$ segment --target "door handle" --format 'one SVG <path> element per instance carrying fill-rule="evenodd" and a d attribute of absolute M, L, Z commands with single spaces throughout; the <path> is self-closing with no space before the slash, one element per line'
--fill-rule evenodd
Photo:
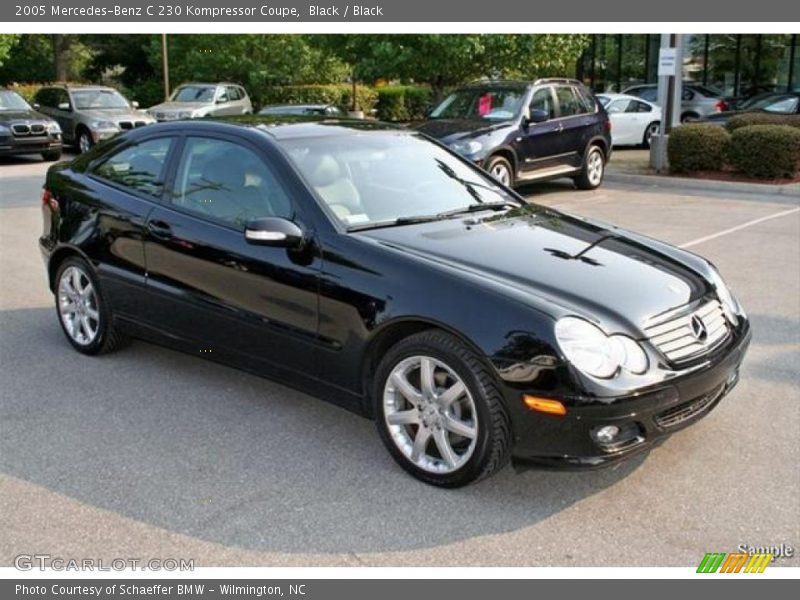
<path fill-rule="evenodd" d="M 172 237 L 172 229 L 168 223 L 158 220 L 149 221 L 147 225 L 148 232 L 154 237 L 162 239 L 168 239 Z"/>
<path fill-rule="evenodd" d="M 559 122 L 557 130 L 559 134 L 560 133 L 564 130 L 564 126 L 563 123 Z"/>

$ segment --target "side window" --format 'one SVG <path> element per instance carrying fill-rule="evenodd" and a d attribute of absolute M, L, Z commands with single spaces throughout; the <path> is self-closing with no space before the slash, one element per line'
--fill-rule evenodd
<path fill-rule="evenodd" d="M 652 110 L 651 106 L 645 103 L 641 102 L 634 102 L 635 107 L 634 111 L 636 112 L 643 113 L 648 113 L 652 111 Z"/>
<path fill-rule="evenodd" d="M 576 91 L 583 108 L 582 112 L 589 113 L 594 113 L 597 109 L 597 101 L 593 95 L 585 88 L 577 87 L 579 88 L 575 88 Z"/>
<path fill-rule="evenodd" d="M 692 90 L 685 88 L 683 88 L 682 93 L 682 100 L 686 101 L 690 101 L 694 98 L 695 94 Z"/>
<path fill-rule="evenodd" d="M 35 98 L 35 103 L 37 103 L 44 107 L 54 107 L 55 105 L 53 101 L 54 96 L 53 94 L 53 90 L 49 88 L 42 88 L 36 93 Z"/>
<path fill-rule="evenodd" d="M 233 101 L 240 100 L 241 96 L 238 88 L 234 86 L 227 86 L 226 89 L 227 96 L 229 101 Z"/>
<path fill-rule="evenodd" d="M 556 89 L 556 93 L 560 109 L 560 116 L 563 117 L 573 116 L 585 112 L 582 107 L 573 88 L 564 86 L 558 86 Z"/>
<path fill-rule="evenodd" d="M 619 99 L 611 102 L 607 107 L 607 112 L 610 114 L 630 112 L 629 106 L 633 104 L 633 101 L 626 99 Z"/>
<path fill-rule="evenodd" d="M 186 139 L 177 173 L 174 193 L 171 200 L 174 205 L 208 218 L 241 228 L 252 218 L 276 216 L 287 218 L 293 217 L 293 207 L 286 190 L 260 157 L 247 147 L 228 141 L 213 138 L 191 137 Z"/>
<path fill-rule="evenodd" d="M 657 98 L 658 93 L 657 88 L 652 87 L 650 88 L 646 88 L 641 91 L 641 93 L 635 94 L 643 99 L 651 102 L 655 102 Z"/>
<path fill-rule="evenodd" d="M 547 112 L 550 119 L 555 118 L 556 115 L 551 88 L 545 87 L 534 92 L 529 106 L 530 110 L 541 110 Z"/>
<path fill-rule="evenodd" d="M 218 87 L 217 90 L 216 102 L 227 102 L 231 99 L 228 96 L 228 88 L 224 87 Z"/>
<path fill-rule="evenodd" d="M 128 146 L 105 160 L 93 169 L 93 174 L 99 177 L 122 186 L 156 197 L 160 196 L 162 192 L 164 171 L 167 157 L 173 138 L 166 137 L 149 140 L 133 146 Z"/>
<path fill-rule="evenodd" d="M 67 91 L 62 89 L 56 89 L 55 92 L 56 99 L 54 104 L 57 106 L 63 103 L 66 103 L 72 106 L 72 102 L 70 100 L 69 95 Z"/>

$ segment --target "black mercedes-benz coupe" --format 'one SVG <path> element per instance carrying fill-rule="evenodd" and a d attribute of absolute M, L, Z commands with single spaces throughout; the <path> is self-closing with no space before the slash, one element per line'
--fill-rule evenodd
<path fill-rule="evenodd" d="M 433 485 L 456 487 L 493 474 L 512 458 L 558 466 L 597 467 L 631 455 L 709 413 L 735 384 L 750 337 L 748 318 L 713 266 L 697 255 L 631 232 L 527 203 L 471 162 L 418 133 L 369 122 L 327 121 L 264 126 L 252 118 L 239 122 L 185 122 L 157 125 L 121 134 L 73 161 L 51 166 L 43 192 L 44 230 L 40 242 L 60 324 L 71 346 L 88 355 L 113 350 L 126 335 L 149 339 L 294 385 L 373 419 L 390 454 L 411 474 Z"/>

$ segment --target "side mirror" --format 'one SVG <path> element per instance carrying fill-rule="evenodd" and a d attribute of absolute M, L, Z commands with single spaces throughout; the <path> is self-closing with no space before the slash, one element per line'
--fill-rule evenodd
<path fill-rule="evenodd" d="M 533 123 L 541 123 L 549 120 L 550 116 L 548 112 L 544 110 L 538 109 L 533 109 L 530 114 L 530 121 Z"/>
<path fill-rule="evenodd" d="M 33 106 L 33 109 L 38 111 L 41 107 L 39 103 L 33 103 L 32 108 Z"/>
<path fill-rule="evenodd" d="M 137 109 L 141 106 L 140 105 L 139 102 L 134 100 L 131 103 L 132 108 Z"/>
<path fill-rule="evenodd" d="M 71 109 L 71 105 L 67 102 L 60 102 L 57 107 L 59 110 L 66 111 L 70 111 Z"/>
<path fill-rule="evenodd" d="M 216 100 L 216 104 L 222 104 L 228 102 L 228 98 L 225 96 L 221 96 Z"/>
<path fill-rule="evenodd" d="M 297 224 L 284 218 L 276 217 L 264 217 L 250 220 L 246 225 L 245 232 L 245 238 L 250 244 L 277 247 L 282 247 L 290 249 L 298 249 L 302 247 L 305 241 L 305 235 L 303 231 Z"/>

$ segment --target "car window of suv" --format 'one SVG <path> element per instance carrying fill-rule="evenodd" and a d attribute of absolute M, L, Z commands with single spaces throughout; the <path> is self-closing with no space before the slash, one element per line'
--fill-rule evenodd
<path fill-rule="evenodd" d="M 567 117 L 577 115 L 586 112 L 572 87 L 562 86 L 558 86 L 556 89 L 556 93 L 559 105 L 561 117 Z"/>
<path fill-rule="evenodd" d="M 552 92 L 550 87 L 545 87 L 535 91 L 533 95 L 529 106 L 531 111 L 534 110 L 541 110 L 547 112 L 550 119 L 555 118 L 556 115 Z"/>
<path fill-rule="evenodd" d="M 61 103 L 66 103 L 72 106 L 69 96 L 66 90 L 62 89 L 54 88 L 54 107 L 58 107 Z"/>
<path fill-rule="evenodd" d="M 583 112 L 588 113 L 594 113 L 597 109 L 597 100 L 586 88 L 582 87 L 576 87 L 575 90 L 579 99 L 583 106 Z"/>
<path fill-rule="evenodd" d="M 649 87 L 647 88 L 639 88 L 632 91 L 632 95 L 636 95 L 645 100 L 652 102 L 656 101 L 658 92 L 656 87 Z"/>
<path fill-rule="evenodd" d="M 54 99 L 55 97 L 52 88 L 41 88 L 36 94 L 34 98 L 34 102 L 39 105 L 45 107 L 55 107 Z"/>
<path fill-rule="evenodd" d="M 250 149 L 239 144 L 214 138 L 192 137 L 186 139 L 177 173 L 174 192 L 171 201 L 174 205 L 199 215 L 243 229 L 247 221 L 254 218 L 278 216 L 291 219 L 293 212 L 293 207 L 285 188 L 264 161 Z"/>
<path fill-rule="evenodd" d="M 163 189 L 163 178 L 167 155 L 174 139 L 170 137 L 164 137 L 145 141 L 135 145 L 126 147 L 108 157 L 90 171 L 93 175 L 126 188 L 155 197 L 159 197 Z"/>

